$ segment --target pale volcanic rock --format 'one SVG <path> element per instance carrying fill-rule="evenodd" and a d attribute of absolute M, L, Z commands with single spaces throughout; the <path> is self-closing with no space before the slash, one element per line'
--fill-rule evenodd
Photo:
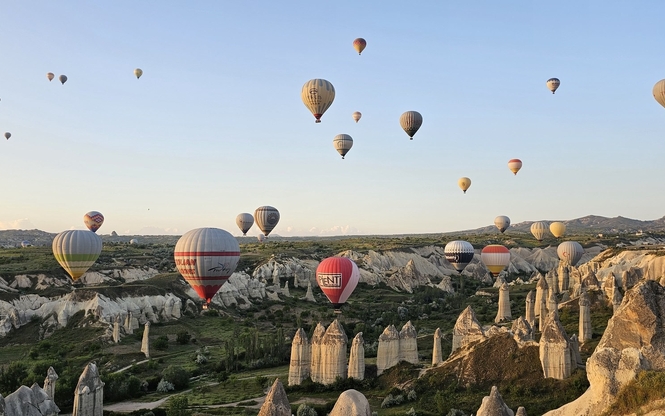
<path fill-rule="evenodd" d="M 368 400 L 362 393 L 353 389 L 345 391 L 340 395 L 328 416 L 371 416 L 372 414 Z"/>
<path fill-rule="evenodd" d="M 288 385 L 300 385 L 302 381 L 310 376 L 311 354 L 311 347 L 307 335 L 303 329 L 299 328 L 295 334 L 292 341 L 290 363 L 288 381 Z"/>
<path fill-rule="evenodd" d="M 259 411 L 258 416 L 291 416 L 291 408 L 284 387 L 279 378 L 276 378 L 269 391 L 266 396 L 265 400 Z"/>
<path fill-rule="evenodd" d="M 491 391 L 489 396 L 485 396 L 482 400 L 482 404 L 476 413 L 476 416 L 514 416 L 514 412 L 506 405 L 496 386 L 492 386 Z"/>
<path fill-rule="evenodd" d="M 623 297 L 618 287 L 615 287 L 612 298 L 613 312 L 616 312 L 617 310 L 621 305 L 623 298 Z"/>
<path fill-rule="evenodd" d="M 440 282 L 436 285 L 437 288 L 445 292 L 450 293 L 455 293 L 455 291 L 452 284 L 450 276 L 444 276 Z M 462 279 L 465 277 L 461 277 Z"/>
<path fill-rule="evenodd" d="M 536 305 L 535 298 L 535 293 L 532 289 L 527 295 L 525 300 L 526 306 L 525 314 L 526 316 L 526 320 L 532 328 L 535 326 L 535 303 Z"/>
<path fill-rule="evenodd" d="M 398 364 L 399 363 L 400 351 L 399 352 L 400 344 L 399 333 L 393 324 L 384 329 L 383 333 L 379 337 L 376 362 L 377 368 L 377 375 L 381 375 L 386 370 Z"/>
<path fill-rule="evenodd" d="M 385 272 L 385 283 L 390 287 L 394 289 L 406 291 L 408 293 L 412 293 L 414 288 L 421 286 L 432 286 L 431 280 L 425 275 L 420 272 L 414 260 L 410 259 L 404 267 L 398 267 Z"/>
<path fill-rule="evenodd" d="M 665 257 L 654 254 L 653 250 L 627 250 L 608 257 L 602 253 L 587 263 L 579 267 L 583 274 L 589 270 L 593 270 L 597 275 L 598 280 L 603 281 L 609 273 L 613 273 L 618 279 L 619 286 L 623 287 L 622 277 L 624 271 L 628 271 L 633 267 L 636 271 L 632 273 L 640 273 L 639 279 L 658 280 L 665 274 Z"/>
<path fill-rule="evenodd" d="M 53 367 L 49 367 L 47 371 L 47 375 L 44 381 L 44 391 L 50 396 L 48 397 L 54 398 L 55 396 L 56 382 L 59 377 Z"/>
<path fill-rule="evenodd" d="M 104 384 L 101 380 L 95 363 L 89 363 L 85 368 L 80 377 L 77 385 L 75 391 L 74 403 L 72 416 L 103 416 L 103 390 Z"/>
<path fill-rule="evenodd" d="M 453 329 L 452 349 L 451 356 L 454 352 L 454 351 L 476 341 L 484 340 L 486 337 L 484 332 L 482 326 L 477 319 L 475 313 L 469 304 L 459 316 Z"/>
<path fill-rule="evenodd" d="M 561 260 L 558 270 L 558 285 L 559 293 L 565 292 L 569 289 L 570 279 L 570 265 L 562 261 Z"/>
<path fill-rule="evenodd" d="M 51 416 L 59 414 L 60 410 L 46 392 L 35 383 L 32 388 L 22 385 L 15 391 L 2 400 L 2 414 L 9 416 Z"/>
<path fill-rule="evenodd" d="M 513 323 L 511 330 L 513 337 L 518 344 L 518 345 L 522 345 L 526 342 L 533 341 L 533 331 L 531 326 L 527 320 L 520 316 Z"/>
<path fill-rule="evenodd" d="M 281 292 L 283 296 L 287 297 L 291 297 L 291 295 L 289 289 L 289 283 L 290 282 L 286 281 L 283 288 Z"/>
<path fill-rule="evenodd" d="M 145 324 L 141 347 L 141 352 L 144 353 L 146 358 L 150 358 L 149 345 L 149 337 L 150 325 L 150 321 L 149 321 L 145 323 Z"/>
<path fill-rule="evenodd" d="M 610 319 L 602 338 L 591 357 L 586 361 L 587 376 L 590 386 L 585 393 L 576 400 L 546 414 L 550 416 L 565 416 L 569 415 L 590 416 L 600 414 L 612 404 L 619 390 L 627 383 L 634 379 L 641 370 L 665 371 L 665 288 L 653 280 L 642 280 L 634 287 L 626 292 L 623 304 Z"/>
<path fill-rule="evenodd" d="M 545 378 L 564 379 L 570 377 L 572 370 L 570 343 L 567 335 L 559 320 L 557 311 L 549 313 L 545 322 L 539 344 L 539 355 Z"/>
<path fill-rule="evenodd" d="M 316 327 L 312 336 L 311 343 L 311 354 L 310 377 L 313 382 L 321 383 L 322 378 L 321 369 L 321 341 L 325 334 L 326 330 L 324 326 L 319 322 Z"/>
<path fill-rule="evenodd" d="M 573 288 L 573 287 L 581 285 L 582 279 L 581 273 L 577 267 L 571 266 L 569 269 L 569 288 Z"/>
<path fill-rule="evenodd" d="M 545 276 L 541 276 L 536 286 L 535 303 L 535 317 L 540 316 L 540 305 L 543 301 L 544 298 L 546 303 L 549 290 L 549 286 Z"/>
<path fill-rule="evenodd" d="M 273 257 L 266 263 L 256 268 L 253 272 L 252 276 L 257 280 L 270 282 L 273 284 L 280 284 L 281 280 L 285 280 L 294 277 L 294 287 L 305 287 L 308 281 L 315 279 L 315 272 L 319 262 L 312 260 L 301 260 L 296 258 L 280 259 Z"/>
<path fill-rule="evenodd" d="M 558 293 L 559 287 L 558 278 L 558 274 L 555 268 L 546 273 L 545 277 L 546 279 L 549 291 L 552 292 Z"/>
<path fill-rule="evenodd" d="M 41 415 L 58 415 L 60 411 L 58 407 L 55 403 L 52 397 L 36 383 L 32 384 L 31 389 L 33 392 L 35 400 L 35 403 Z"/>
<path fill-rule="evenodd" d="M 348 339 L 341 325 L 336 318 L 328 327 L 321 341 L 320 348 L 320 357 L 321 355 L 320 367 L 321 383 L 326 385 L 333 384 L 337 378 L 346 378 L 347 374 L 347 358 L 346 353 L 347 349 Z"/>
<path fill-rule="evenodd" d="M 408 321 L 402 328 L 399 334 L 399 361 L 406 361 L 413 364 L 418 364 L 419 361 L 417 343 L 417 332 L 411 321 Z"/>
<path fill-rule="evenodd" d="M 554 292 L 555 291 L 550 291 L 547 301 L 547 305 L 548 313 L 557 312 L 558 312 L 558 301 Z"/>
<path fill-rule="evenodd" d="M 432 367 L 434 367 L 444 361 L 443 359 L 441 341 L 443 335 L 441 329 L 437 328 L 434 333 L 433 344 Z"/>
<path fill-rule="evenodd" d="M 32 287 L 32 282 L 28 275 L 17 275 L 9 286 L 14 289 L 18 288 L 23 289 Z"/>
<path fill-rule="evenodd" d="M 591 289 L 596 289 L 600 288 L 600 284 L 594 271 L 593 270 L 589 270 L 582 280 L 582 286 Z"/>
<path fill-rule="evenodd" d="M 609 273 L 605 278 L 602 284 L 602 289 L 611 305 L 615 290 L 617 286 L 615 277 L 613 273 Z"/>
<path fill-rule="evenodd" d="M 520 406 L 517 410 L 515 414 L 515 416 L 527 416 L 527 413 L 524 407 Z"/>
<path fill-rule="evenodd" d="M 579 302 L 579 334 L 578 339 L 583 343 L 584 343 L 592 339 L 592 335 L 593 333 L 591 324 L 591 320 L 590 301 L 586 290 L 583 290 L 580 295 Z"/>
<path fill-rule="evenodd" d="M 531 250 L 529 255 L 527 257 L 523 258 L 532 265 L 539 270 L 547 271 L 557 268 L 559 260 L 557 252 L 557 247 L 548 246 L 547 248 L 535 248 Z"/>
<path fill-rule="evenodd" d="M 316 301 L 313 295 L 311 281 L 308 281 L 307 285 L 307 289 L 306 294 L 304 300 L 307 300 L 305 301 L 316 303 Z"/>
<path fill-rule="evenodd" d="M 120 320 L 121 322 L 120 316 L 116 316 L 116 317 L 113 324 L 113 335 L 112 335 L 114 343 L 118 343 L 120 340 Z"/>
<path fill-rule="evenodd" d="M 507 283 L 503 275 L 499 274 L 501 275 L 497 276 L 495 281 L 493 285 L 493 288 L 498 288 L 500 289 L 503 285 Z"/>
<path fill-rule="evenodd" d="M 498 323 L 512 319 L 510 307 L 509 287 L 505 282 L 499 289 L 498 311 L 494 321 Z"/>
<path fill-rule="evenodd" d="M 360 332 L 352 340 L 349 358 L 348 373 L 348 378 L 353 378 L 357 380 L 364 380 L 365 370 L 364 343 L 362 334 L 364 333 Z"/>
<path fill-rule="evenodd" d="M 569 338 L 570 343 L 571 361 L 573 368 L 583 366 L 583 362 L 580 354 L 580 350 L 578 338 L 576 334 L 574 334 Z"/>

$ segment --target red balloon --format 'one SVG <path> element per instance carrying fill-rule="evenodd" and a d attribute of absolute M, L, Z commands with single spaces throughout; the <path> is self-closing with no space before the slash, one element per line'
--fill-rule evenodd
<path fill-rule="evenodd" d="M 351 260 L 345 257 L 330 257 L 323 260 L 316 269 L 316 277 L 317 283 L 321 289 L 336 309 L 339 309 L 346 301 L 354 290 L 358 283 L 360 275 L 357 265 Z"/>

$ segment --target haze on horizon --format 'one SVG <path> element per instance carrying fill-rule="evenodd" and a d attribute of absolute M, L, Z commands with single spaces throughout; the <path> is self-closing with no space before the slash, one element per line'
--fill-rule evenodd
<path fill-rule="evenodd" d="M 491 224 L 497 215 L 507 215 L 513 222 L 574 219 L 589 214 L 650 220 L 663 217 L 663 143 L 665 111 L 652 97 L 652 86 L 665 76 L 665 66 L 658 50 L 665 4 L 650 1 L 633 4 L 564 1 L 553 4 L 477 2 L 473 4 L 424 3 L 406 14 L 403 2 L 362 3 L 342 1 L 331 4 L 291 3 L 161 2 L 159 6 L 134 2 L 92 3 L 76 0 L 63 5 L 51 2 L 5 2 L 0 7 L 5 35 L 0 41 L 0 132 L 10 131 L 13 137 L 0 143 L 1 194 L 0 229 L 38 229 L 51 232 L 83 227 L 82 216 L 93 209 L 106 216 L 100 234 L 182 234 L 192 228 L 213 225 L 239 236 L 234 217 L 267 204 L 280 210 L 281 219 L 273 234 L 285 236 L 437 233 L 473 229 Z M 318 125 L 300 100 L 301 86 L 311 78 L 327 78 L 336 88 L 335 100 Z M 410 109 L 421 113 L 425 121 L 412 142 L 399 126 L 399 115 Z M 343 161 L 332 145 L 334 135 L 351 134 L 355 144 Z M 506 167 L 510 158 L 520 158 L 525 164 L 516 177 Z M 359 57 L 351 44 L 357 36 L 367 39 L 367 47 Z M 469 176 L 473 183 L 465 195 L 456 185 L 459 177 Z M 544 85 L 551 76 L 562 80 L 555 96 Z M 355 110 L 364 114 L 357 125 L 350 116 Z M 69 76 L 64 86 L 56 80 L 60 73 Z M 139 80 L 132 74 L 136 67 L 145 71 Z M 49 83 L 45 73 L 53 72 L 57 78 Z M 247 235 L 259 233 L 255 225 Z"/>

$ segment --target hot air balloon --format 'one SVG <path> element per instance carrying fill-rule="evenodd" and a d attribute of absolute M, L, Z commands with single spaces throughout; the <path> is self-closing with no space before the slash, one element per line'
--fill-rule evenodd
<path fill-rule="evenodd" d="M 325 112 L 331 105 L 335 97 L 335 90 L 333 86 L 329 81 L 322 79 L 312 79 L 304 84 L 301 91 L 301 98 L 306 107 L 311 111 L 315 118 L 315 123 L 321 123 L 320 119 Z"/>
<path fill-rule="evenodd" d="M 352 118 L 354 119 L 357 124 L 360 119 L 361 119 L 362 115 L 363 114 L 357 111 L 352 114 Z"/>
<path fill-rule="evenodd" d="M 462 189 L 465 194 L 471 184 L 471 182 L 470 178 L 466 177 L 463 177 L 458 180 L 458 186 Z"/>
<path fill-rule="evenodd" d="M 407 111 L 400 116 L 400 125 L 410 138 L 413 141 L 413 137 L 419 129 L 421 127 L 423 119 L 421 114 L 415 111 Z"/>
<path fill-rule="evenodd" d="M 362 38 L 356 38 L 353 42 L 353 46 L 356 51 L 357 51 L 360 56 L 362 52 L 366 47 L 366 40 Z"/>
<path fill-rule="evenodd" d="M 100 237 L 94 233 L 88 230 L 67 230 L 55 236 L 52 245 L 53 255 L 60 265 L 64 268 L 74 281 L 80 277 L 93 265 L 100 255 L 102 248 L 102 241 Z"/>
<path fill-rule="evenodd" d="M 658 81 L 654 86 L 652 92 L 655 99 L 661 106 L 665 107 L 665 79 Z"/>
<path fill-rule="evenodd" d="M 522 161 L 519 159 L 513 159 L 509 160 L 508 165 L 509 169 L 516 175 L 521 168 L 522 166 Z"/>
<path fill-rule="evenodd" d="M 135 239 L 131 239 L 129 243 L 132 245 L 134 245 L 139 244 L 139 240 L 134 238 Z"/>
<path fill-rule="evenodd" d="M 468 241 L 456 240 L 447 243 L 444 249 L 445 258 L 460 274 L 464 269 L 474 258 L 474 248 Z"/>
<path fill-rule="evenodd" d="M 231 234 L 224 230 L 216 228 L 198 228 L 187 232 L 177 242 L 174 251 L 175 264 L 179 272 L 197 293 L 203 299 L 209 304 L 212 298 L 219 289 L 228 279 L 237 267 L 240 255 L 240 250 L 238 242 Z"/>
<path fill-rule="evenodd" d="M 47 72 L 47 78 L 50 82 L 51 81 L 54 79 L 55 75 L 53 73 L 49 72 L 48 74 Z"/>
<path fill-rule="evenodd" d="M 335 312 L 339 313 L 341 306 L 345 303 L 356 287 L 360 276 L 357 265 L 351 260 L 345 257 L 330 257 L 323 260 L 316 269 L 316 279 L 317 283 L 326 296 L 333 305 Z"/>
<path fill-rule="evenodd" d="M 61 83 L 61 84 L 65 85 L 64 84 L 68 79 L 66 75 L 60 75 L 59 78 L 58 78 Z"/>
<path fill-rule="evenodd" d="M 510 221 L 509 217 L 505 216 L 498 216 L 494 219 L 494 223 L 501 233 L 504 233 L 506 229 L 508 229 L 510 225 Z"/>
<path fill-rule="evenodd" d="M 90 231 L 95 232 L 101 227 L 104 221 L 104 216 L 100 212 L 96 211 L 90 211 L 84 215 L 83 220 L 86 226 Z"/>
<path fill-rule="evenodd" d="M 276 208 L 269 206 L 261 206 L 255 210 L 254 218 L 259 228 L 267 238 L 270 233 L 275 227 L 279 221 L 280 217 L 280 213 Z"/>
<path fill-rule="evenodd" d="M 257 237 L 258 241 L 261 243 L 263 243 L 264 242 L 266 237 L 265 236 L 264 234 L 259 234 Z"/>
<path fill-rule="evenodd" d="M 6 132 L 5 131 L 4 136 L 8 141 L 11 136 L 11 133 L 10 132 Z"/>
<path fill-rule="evenodd" d="M 565 224 L 561 222 L 554 222 L 552 223 L 551 223 L 549 228 L 551 233 L 554 237 L 559 238 L 563 236 L 565 234 L 566 228 Z"/>
<path fill-rule="evenodd" d="M 584 249 L 578 242 L 574 241 L 567 241 L 560 244 L 557 249 L 557 253 L 560 259 L 565 262 L 570 264 L 571 266 L 575 266 L 579 261 L 584 253 Z"/>
<path fill-rule="evenodd" d="M 246 235 L 247 231 L 251 228 L 254 223 L 254 217 L 249 213 L 242 213 L 237 215 L 236 219 L 236 223 L 242 232 L 244 237 Z"/>
<path fill-rule="evenodd" d="M 552 78 L 548 79 L 546 84 L 549 90 L 554 94 L 560 84 L 560 80 L 557 78 Z"/>
<path fill-rule="evenodd" d="M 138 80 L 141 76 L 142 76 L 143 72 L 140 68 L 136 68 L 134 71 L 134 74 Z"/>
<path fill-rule="evenodd" d="M 547 232 L 548 228 L 548 227 L 547 223 L 543 222 L 535 222 L 531 224 L 530 230 L 533 235 L 538 241 L 542 241 Z"/>
<path fill-rule="evenodd" d="M 333 138 L 333 144 L 335 148 L 342 157 L 343 160 L 345 156 L 353 145 L 353 140 L 351 136 L 346 134 L 339 134 Z"/>
<path fill-rule="evenodd" d="M 499 245 L 487 245 L 481 252 L 481 260 L 490 271 L 493 276 L 496 277 L 510 264 L 510 251 L 505 246 Z"/>

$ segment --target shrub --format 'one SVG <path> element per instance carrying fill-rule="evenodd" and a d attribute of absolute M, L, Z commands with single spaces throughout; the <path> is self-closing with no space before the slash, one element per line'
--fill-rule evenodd
<path fill-rule="evenodd" d="M 188 409 L 188 400 L 186 396 L 180 395 L 169 398 L 167 413 L 167 416 L 188 416 L 192 414 Z"/>
<path fill-rule="evenodd" d="M 159 337 L 154 341 L 153 346 L 156 350 L 161 350 L 161 351 L 169 349 L 168 348 L 168 337 L 163 335 Z"/>
<path fill-rule="evenodd" d="M 157 392 L 164 393 L 175 390 L 175 386 L 171 383 L 162 378 L 159 383 L 157 387 Z"/>
<path fill-rule="evenodd" d="M 189 386 L 189 373 L 183 368 L 171 365 L 165 369 L 162 373 L 163 378 L 174 385 L 175 389 L 179 390 L 185 388 Z"/>
<path fill-rule="evenodd" d="M 296 416 L 318 416 L 318 415 L 315 409 L 303 403 L 298 408 L 296 414 Z"/>
<path fill-rule="evenodd" d="M 176 340 L 179 344 L 184 345 L 188 344 L 191 338 L 191 334 L 190 334 L 186 331 L 182 331 L 177 334 L 176 339 Z"/>

